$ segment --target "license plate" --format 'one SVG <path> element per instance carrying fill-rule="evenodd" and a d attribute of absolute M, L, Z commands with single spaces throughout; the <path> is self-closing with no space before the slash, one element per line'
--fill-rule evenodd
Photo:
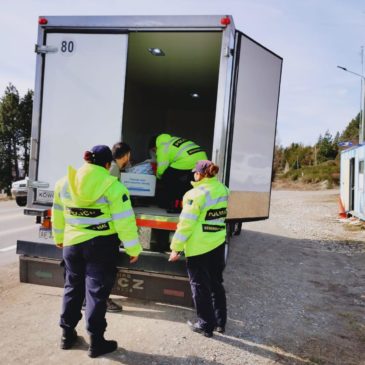
<path fill-rule="evenodd" d="M 37 190 L 37 194 L 36 196 L 37 202 L 46 203 L 52 203 L 53 199 L 54 193 L 53 191 L 38 189 Z"/>
<path fill-rule="evenodd" d="M 39 231 L 39 238 L 47 239 L 51 239 L 52 237 L 52 231 L 48 229 L 40 228 Z"/>

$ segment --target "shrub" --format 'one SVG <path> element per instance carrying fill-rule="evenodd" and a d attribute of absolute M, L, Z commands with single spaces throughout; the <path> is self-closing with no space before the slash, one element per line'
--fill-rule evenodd
<path fill-rule="evenodd" d="M 304 183 L 315 183 L 326 182 L 327 188 L 333 188 L 333 186 L 339 184 L 340 176 L 340 169 L 338 161 L 334 160 L 329 160 L 315 166 L 307 166 L 299 169 L 295 169 L 291 170 L 284 174 L 276 177 L 276 180 L 283 180 L 300 181 Z"/>

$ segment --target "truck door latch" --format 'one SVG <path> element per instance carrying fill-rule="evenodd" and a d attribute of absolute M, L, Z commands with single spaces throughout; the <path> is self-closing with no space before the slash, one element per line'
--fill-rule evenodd
<path fill-rule="evenodd" d="M 39 54 L 56 53 L 58 52 L 58 48 L 56 47 L 49 46 L 45 45 L 40 45 L 36 44 L 35 47 L 35 53 Z"/>
<path fill-rule="evenodd" d="M 234 49 L 229 47 L 226 47 L 225 50 L 224 55 L 225 57 L 229 57 L 234 55 Z"/>

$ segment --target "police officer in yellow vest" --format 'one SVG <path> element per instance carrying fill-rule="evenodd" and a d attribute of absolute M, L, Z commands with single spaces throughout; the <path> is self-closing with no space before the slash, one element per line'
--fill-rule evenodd
<path fill-rule="evenodd" d="M 62 312 L 60 318 L 60 325 L 63 330 L 61 349 L 69 349 L 74 345 L 77 339 L 77 333 L 75 328 L 81 317 L 81 306 L 86 295 L 85 317 L 87 330 L 90 336 L 90 345 L 88 355 L 93 358 L 117 349 L 117 341 L 108 341 L 104 339 L 104 333 L 107 325 L 105 317 L 106 309 L 106 301 L 110 293 L 115 280 L 120 241 L 122 241 L 127 254 L 131 257 L 130 262 L 136 262 L 142 249 L 139 242 L 135 217 L 131 205 L 128 190 L 114 177 L 109 174 L 109 170 L 112 159 L 112 153 L 108 146 L 99 145 L 84 153 L 85 164 L 77 170 L 69 166 L 67 175 L 56 183 L 52 210 L 53 232 L 54 239 L 58 247 L 63 247 L 63 257 L 65 264 L 65 281 Z"/>
<path fill-rule="evenodd" d="M 194 302 L 198 319 L 195 323 L 188 321 L 189 328 L 210 338 L 213 334 L 213 330 L 223 333 L 225 329 L 227 315 L 225 291 L 223 285 L 223 272 L 225 265 L 225 249 L 226 229 L 225 220 L 227 213 L 227 207 L 229 191 L 227 187 L 218 181 L 216 175 L 219 170 L 218 166 L 207 160 L 198 162 L 194 170 L 194 177 L 193 188 L 184 195 L 183 202 L 183 209 L 180 215 L 178 225 L 170 246 L 171 250 L 169 261 L 178 261 L 181 251 L 185 252 L 188 273 Z"/>
<path fill-rule="evenodd" d="M 169 134 L 161 134 L 150 141 L 150 149 L 155 150 L 156 154 L 157 170 L 156 175 L 161 181 L 163 185 L 163 191 L 156 196 L 160 207 L 168 209 L 171 212 L 180 212 L 182 197 L 191 187 L 190 181 L 194 179 L 191 171 L 194 167 L 197 161 L 207 159 L 207 156 L 203 149 L 195 143 L 186 139 L 172 136 Z"/>

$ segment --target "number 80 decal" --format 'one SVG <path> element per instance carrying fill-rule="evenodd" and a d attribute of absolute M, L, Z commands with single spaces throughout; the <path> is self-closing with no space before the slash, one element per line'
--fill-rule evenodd
<path fill-rule="evenodd" d="M 75 46 L 74 42 L 72 41 L 63 40 L 62 42 L 61 40 L 61 45 L 60 50 L 62 54 L 70 54 L 74 52 Z"/>

